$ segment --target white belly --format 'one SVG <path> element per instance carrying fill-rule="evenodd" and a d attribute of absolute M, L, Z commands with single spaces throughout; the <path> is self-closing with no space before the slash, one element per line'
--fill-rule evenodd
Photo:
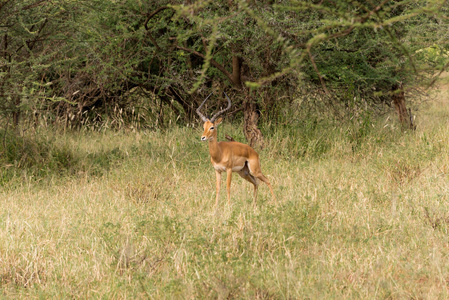
<path fill-rule="evenodd" d="M 214 164 L 214 169 L 220 172 L 223 172 L 227 170 L 228 169 L 224 166 L 219 164 Z M 234 166 L 232 169 L 233 172 L 237 172 L 243 169 L 244 166 Z"/>
<path fill-rule="evenodd" d="M 243 169 L 243 166 L 234 166 L 232 169 L 233 172 L 237 172 Z"/>
<path fill-rule="evenodd" d="M 226 171 L 226 167 L 221 165 L 215 164 L 213 165 L 215 170 L 221 172 Z"/>

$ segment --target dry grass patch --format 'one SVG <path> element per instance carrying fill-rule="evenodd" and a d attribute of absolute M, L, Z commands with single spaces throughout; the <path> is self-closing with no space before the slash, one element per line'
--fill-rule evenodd
<path fill-rule="evenodd" d="M 429 107 L 419 115 L 420 124 L 416 133 L 402 133 L 384 119 L 355 144 L 345 130 L 330 129 L 331 134 L 318 136 L 319 141 L 313 141 L 313 135 L 295 152 L 284 151 L 283 147 L 294 147 L 288 142 L 280 143 L 282 132 L 277 133 L 260 154 L 263 170 L 272 182 L 279 204 L 275 205 L 266 186 L 261 185 L 256 209 L 252 204 L 252 187 L 237 176 L 233 177 L 231 206 L 226 204 L 224 181 L 218 209 L 214 209 L 215 175 L 208 156 L 207 145 L 199 142 L 200 129 L 175 128 L 162 132 L 116 133 L 72 133 L 48 137 L 52 152 L 61 148 L 74 159 L 64 172 L 46 171 L 46 176 L 38 177 L 33 169 L 17 170 L 0 192 L 0 294 L 7 298 L 249 298 L 254 299 L 273 298 L 390 298 L 394 299 L 413 298 L 431 299 L 448 297 L 449 268 L 448 225 L 449 215 L 448 186 L 449 146 L 446 121 L 432 117 L 441 107 Z M 238 137 L 237 129 L 228 124 L 220 131 Z M 332 135 L 332 142 L 323 142 L 322 137 Z M 59 155 L 45 158 L 58 160 Z"/>

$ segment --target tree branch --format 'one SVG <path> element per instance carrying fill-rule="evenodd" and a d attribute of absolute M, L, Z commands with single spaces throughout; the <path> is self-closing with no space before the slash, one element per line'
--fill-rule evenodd
<path fill-rule="evenodd" d="M 6 61 L 7 58 L 7 54 L 8 42 L 8 36 L 6 32 L 3 38 L 3 42 L 4 46 L 3 55 Z"/>
<path fill-rule="evenodd" d="M 22 10 L 26 10 L 39 6 L 48 0 L 40 0 L 32 4 L 26 6 L 22 8 Z"/>
<path fill-rule="evenodd" d="M 148 22 L 157 14 L 167 9 L 168 9 L 172 8 L 168 6 L 162 6 L 147 15 L 147 18 L 144 24 L 144 28 L 147 30 L 147 34 L 150 40 L 155 46 L 158 52 L 162 50 L 159 46 L 155 38 L 152 36 L 150 32 L 150 28 L 148 26 Z"/>
<path fill-rule="evenodd" d="M 146 33 L 151 42 L 154 44 L 158 52 L 160 52 L 162 50 L 159 46 L 156 40 L 154 39 L 149 30 L 148 29 Z"/>
<path fill-rule="evenodd" d="M 47 24 L 48 20 L 47 18 L 46 18 L 39 29 L 36 36 L 33 40 L 28 42 L 28 47 L 31 51 L 33 47 L 34 49 L 34 46 L 38 40 L 39 36 L 41 33 L 46 24 Z"/>
<path fill-rule="evenodd" d="M 385 0 L 377 6 L 372 10 L 367 13 L 364 17 L 359 18 L 355 24 L 362 24 L 366 22 L 372 15 L 378 13 L 382 8 L 389 0 Z M 327 39 L 329 39 L 346 36 L 347 35 L 351 33 L 356 27 L 356 25 L 352 25 L 343 31 L 334 33 L 334 34 L 327 36 Z"/>
<path fill-rule="evenodd" d="M 230 72 L 226 70 L 226 68 L 213 59 L 210 60 L 211 65 L 212 65 L 222 72 L 233 84 L 237 86 L 237 84 L 234 80 L 233 76 Z M 194 50 L 177 45 L 177 47 L 178 49 L 186 51 L 195 55 L 203 59 L 205 59 L 205 55 L 201 53 Z"/>
<path fill-rule="evenodd" d="M 167 9 L 168 9 L 172 8 L 168 6 L 162 6 L 164 7 L 160 7 L 152 12 L 153 13 L 148 14 L 147 18 L 144 24 L 144 26 L 147 31 L 149 30 L 148 25 L 148 23 L 152 17 L 153 17 L 160 12 Z"/>
<path fill-rule="evenodd" d="M 0 4 L 0 12 L 3 8 L 3 7 L 7 5 L 9 1 L 10 2 L 12 0 L 7 0 L 3 2 Z"/>
<path fill-rule="evenodd" d="M 312 63 L 313 67 L 319 78 L 321 84 L 327 96 L 331 95 L 330 94 L 325 84 L 323 77 L 322 77 L 316 64 L 312 54 L 310 50 L 310 47 L 308 47 L 308 52 L 307 50 L 310 59 Z"/>

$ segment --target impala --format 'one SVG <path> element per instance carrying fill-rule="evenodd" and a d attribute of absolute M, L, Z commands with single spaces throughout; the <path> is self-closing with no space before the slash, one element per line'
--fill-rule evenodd
<path fill-rule="evenodd" d="M 204 131 L 201 137 L 201 141 L 208 141 L 209 145 L 209 150 L 211 161 L 216 173 L 216 201 L 215 205 L 217 208 L 221 183 L 221 176 L 222 172 L 226 172 L 227 178 L 227 200 L 230 205 L 230 192 L 232 172 L 237 172 L 243 178 L 253 184 L 254 188 L 254 198 L 253 203 L 256 204 L 258 186 L 261 181 L 266 182 L 276 203 L 276 198 L 269 180 L 262 174 L 260 164 L 259 155 L 253 148 L 248 145 L 234 141 L 224 142 L 225 141 L 217 142 L 217 126 L 222 122 L 222 118 L 216 120 L 218 116 L 230 109 L 231 105 L 231 101 L 225 92 L 228 103 L 227 108 L 221 110 L 210 119 L 206 118 L 200 111 L 200 110 L 211 94 L 203 101 L 196 111 L 204 123 Z"/>

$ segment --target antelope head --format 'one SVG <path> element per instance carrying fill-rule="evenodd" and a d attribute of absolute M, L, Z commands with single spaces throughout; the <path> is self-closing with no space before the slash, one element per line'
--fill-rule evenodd
<path fill-rule="evenodd" d="M 222 117 L 217 120 L 216 120 L 218 116 L 219 116 L 231 108 L 231 101 L 225 92 L 224 93 L 228 101 L 228 105 L 225 109 L 221 110 L 214 115 L 211 119 L 206 118 L 200 111 L 200 110 L 211 94 L 207 97 L 206 98 L 197 109 L 196 111 L 204 123 L 203 125 L 204 129 L 204 131 L 201 137 L 202 142 L 203 141 L 212 140 L 216 140 L 217 138 L 217 133 L 216 128 L 222 121 Z"/>

